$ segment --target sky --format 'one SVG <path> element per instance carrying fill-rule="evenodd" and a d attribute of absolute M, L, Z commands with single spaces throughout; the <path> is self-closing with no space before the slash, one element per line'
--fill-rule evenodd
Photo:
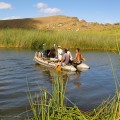
<path fill-rule="evenodd" d="M 41 17 L 55 15 L 61 15 L 78 17 L 79 19 L 83 19 L 87 21 L 87 22 L 91 22 L 108 23 L 113 23 L 120 22 L 120 0 L 0 0 L 0 20 L 13 19 L 24 18 L 28 18 Z"/>

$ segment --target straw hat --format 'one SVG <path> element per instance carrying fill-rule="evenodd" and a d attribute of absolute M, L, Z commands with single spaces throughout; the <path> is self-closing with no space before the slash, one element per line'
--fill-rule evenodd
<path fill-rule="evenodd" d="M 61 46 L 58 46 L 58 48 L 61 48 Z"/>

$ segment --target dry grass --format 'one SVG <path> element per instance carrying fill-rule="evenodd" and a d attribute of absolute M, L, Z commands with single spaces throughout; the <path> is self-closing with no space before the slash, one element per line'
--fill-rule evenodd
<path fill-rule="evenodd" d="M 87 22 L 84 20 L 80 20 L 76 17 L 60 16 L 49 16 L 49 17 L 33 18 L 20 19 L 14 20 L 1 20 L 0 23 L 0 28 L 23 28 L 30 29 L 28 28 L 43 30 L 55 30 L 59 31 L 63 30 L 74 31 L 82 31 L 86 30 L 95 31 L 99 31 L 110 30 L 116 28 L 114 29 L 119 29 L 120 25 L 120 24 L 113 24 L 115 25 L 107 24 L 100 24 L 92 22 Z"/>

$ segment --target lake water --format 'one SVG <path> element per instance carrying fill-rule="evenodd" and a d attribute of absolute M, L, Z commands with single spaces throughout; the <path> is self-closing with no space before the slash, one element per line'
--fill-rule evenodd
<path fill-rule="evenodd" d="M 35 93 L 40 93 L 39 89 L 39 85 L 42 88 L 46 88 L 50 92 L 52 88 L 52 84 L 51 79 L 52 81 L 54 71 L 45 67 L 38 65 L 37 66 L 33 60 L 34 55 L 34 51 L 26 50 L 24 50 L 0 49 L 0 118 L 5 118 L 6 119 L 10 117 L 16 116 L 30 108 L 28 98 L 26 94 L 28 90 L 27 81 L 28 81 L 31 90 L 30 91 L 33 97 Z M 108 54 L 105 52 L 90 52 L 86 51 L 88 52 L 82 52 L 82 53 L 88 61 L 84 62 L 89 65 L 91 69 L 84 72 L 78 73 L 72 73 L 64 74 L 70 78 L 67 87 L 66 96 L 81 109 L 85 111 L 92 109 L 98 106 L 102 101 L 107 99 L 108 97 L 112 97 L 114 94 L 115 90 L 114 77 L 112 73 L 112 70 L 110 60 L 108 56 L 109 55 L 112 60 L 112 62 L 118 78 L 120 77 L 120 60 L 117 54 L 109 52 Z"/>

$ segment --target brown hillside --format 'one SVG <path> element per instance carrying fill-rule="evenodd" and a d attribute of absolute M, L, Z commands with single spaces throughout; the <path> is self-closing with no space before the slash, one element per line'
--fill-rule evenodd
<path fill-rule="evenodd" d="M 10 20 L 1 20 L 0 23 L 0 28 L 28 28 L 26 29 L 31 28 L 37 29 L 44 30 L 42 29 L 47 30 L 45 29 L 50 30 L 72 30 L 76 31 L 85 30 L 94 30 L 92 29 L 100 30 L 108 28 L 110 29 L 113 26 L 120 26 L 119 22 L 113 25 L 109 24 L 100 24 L 92 22 L 90 23 L 91 22 L 87 22 L 84 20 L 80 20 L 76 17 L 59 16 L 49 16 L 49 17 L 33 18 L 20 19 Z"/>

